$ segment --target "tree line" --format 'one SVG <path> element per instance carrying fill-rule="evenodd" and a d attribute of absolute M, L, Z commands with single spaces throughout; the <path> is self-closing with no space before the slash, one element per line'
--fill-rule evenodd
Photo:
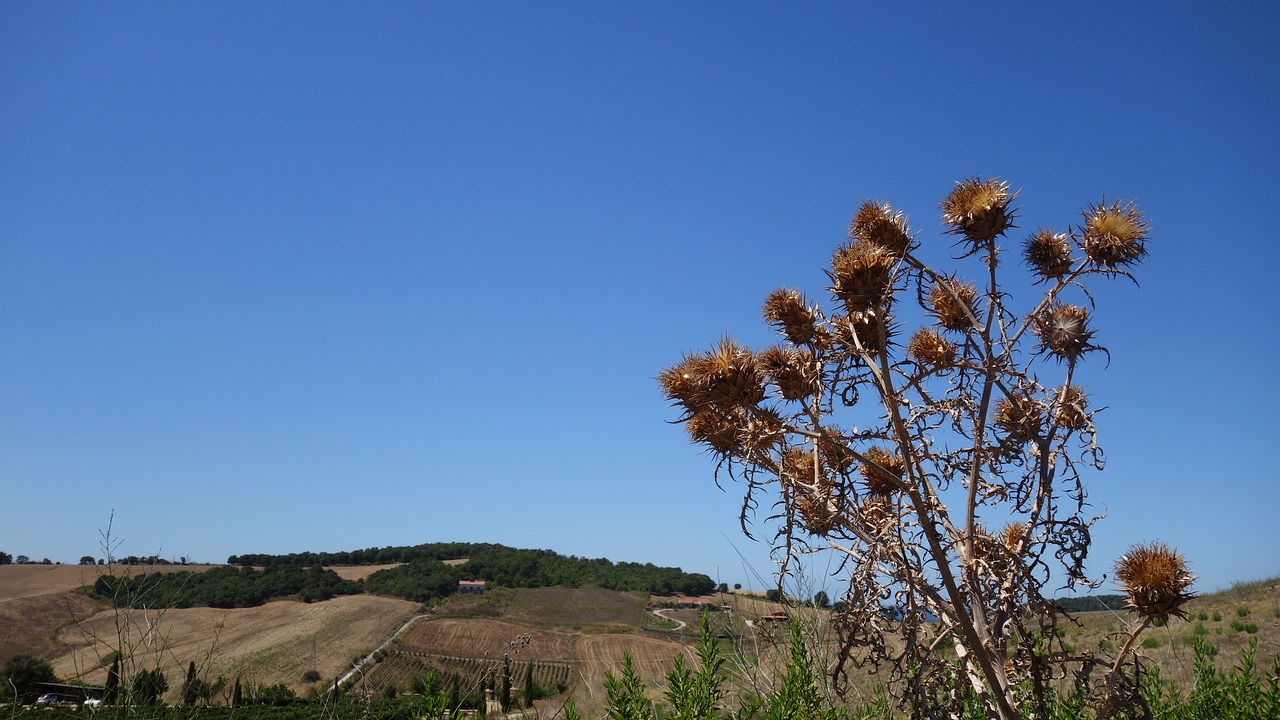
<path fill-rule="evenodd" d="M 121 607 L 139 606 L 177 608 L 204 606 L 216 608 L 240 608 L 258 606 L 272 599 L 293 597 L 306 602 L 323 601 L 337 596 L 364 593 L 363 582 L 343 579 L 331 570 L 316 565 L 309 568 L 294 566 L 272 566 L 261 569 L 227 566 L 211 568 L 203 572 L 147 573 L 121 576 L 103 575 L 94 582 L 93 595 Z"/>

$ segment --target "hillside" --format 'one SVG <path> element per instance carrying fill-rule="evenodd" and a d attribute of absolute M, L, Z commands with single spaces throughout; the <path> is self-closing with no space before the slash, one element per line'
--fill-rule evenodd
<path fill-rule="evenodd" d="M 539 683 L 561 686 L 578 696 L 583 708 L 598 701 L 605 672 L 617 669 L 625 651 L 655 694 L 673 659 L 696 639 L 697 610 L 667 609 L 661 619 L 645 610 L 655 599 L 644 593 L 588 588 L 490 588 L 483 596 L 455 596 L 427 609 L 409 601 L 364 594 L 311 603 L 280 599 L 255 608 L 233 609 L 114 610 L 75 590 L 86 581 L 85 568 L 66 566 L 0 566 L 0 658 L 21 652 L 47 657 L 60 677 L 100 684 L 106 675 L 99 659 L 117 642 L 116 623 L 127 622 L 129 643 L 143 666 L 159 665 L 171 672 L 173 688 L 183 667 L 193 660 L 210 679 L 221 675 L 266 685 L 283 683 L 301 694 L 316 692 L 352 666 L 353 659 L 378 654 L 364 666 L 359 684 L 372 692 L 407 691 L 428 670 L 467 677 L 490 671 L 505 652 L 518 667 L 535 666 Z M 1280 648 L 1280 579 L 1240 585 L 1188 603 L 1189 619 L 1150 629 L 1141 652 L 1184 688 L 1189 683 L 1193 660 L 1192 642 L 1203 641 L 1216 653 L 1215 662 L 1224 669 L 1238 661 L 1242 650 L 1255 640 L 1259 667 L 1268 667 Z M 780 606 L 753 595 L 716 595 L 716 603 L 732 610 L 713 614 L 716 630 L 755 664 L 735 667 L 741 682 L 769 682 L 785 653 L 785 629 L 755 620 Z M 1121 611 L 1080 612 L 1062 626 L 1063 641 L 1074 650 L 1107 647 L 1132 618 Z M 825 611 L 806 609 L 798 615 L 820 641 L 815 657 L 828 662 L 835 645 Z M 377 567 L 337 568 L 343 578 L 360 579 Z M 858 678 L 856 694 L 870 691 L 876 678 Z M 313 669 L 322 680 L 309 683 L 303 676 Z"/>

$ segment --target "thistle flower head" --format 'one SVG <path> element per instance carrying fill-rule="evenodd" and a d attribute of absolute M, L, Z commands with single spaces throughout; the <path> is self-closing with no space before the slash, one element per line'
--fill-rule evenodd
<path fill-rule="evenodd" d="M 1043 431 L 1044 413 L 1038 402 L 1026 395 L 1015 394 L 1001 398 L 996 404 L 995 413 L 995 424 L 1011 438 L 1023 442 L 1031 441 L 1039 437 Z"/>
<path fill-rule="evenodd" d="M 827 536 L 835 526 L 838 518 L 838 511 L 831 506 L 830 502 L 819 494 L 808 492 L 799 495 L 794 504 L 802 525 L 806 531 L 815 536 Z"/>
<path fill-rule="evenodd" d="M 861 312 L 887 304 L 892 298 L 894 271 L 897 260 L 891 252 L 871 243 L 858 241 L 845 244 L 836 250 L 831 259 L 831 267 L 826 272 L 832 283 L 830 289 L 834 297 L 842 302 L 848 312 Z"/>
<path fill-rule="evenodd" d="M 944 224 L 951 226 L 948 232 L 961 235 L 977 249 L 988 243 L 1011 227 L 1013 215 L 1009 204 L 1015 196 L 1010 193 L 1008 184 L 999 180 L 971 178 L 957 183 L 954 189 L 941 204 L 942 217 Z"/>
<path fill-rule="evenodd" d="M 726 336 L 709 352 L 686 355 L 679 364 L 663 370 L 658 377 L 660 386 L 667 397 L 683 406 L 691 415 L 712 406 L 720 409 L 752 407 L 764 399 L 764 377 L 752 352 Z"/>
<path fill-rule="evenodd" d="M 762 311 L 765 320 L 782 334 L 793 344 L 798 346 L 812 343 L 818 333 L 817 324 L 817 315 L 815 309 L 808 304 L 804 296 L 799 291 L 787 288 L 779 288 L 771 293 L 766 299 Z"/>
<path fill-rule="evenodd" d="M 1084 225 L 1081 232 L 1081 243 L 1086 255 L 1094 265 L 1104 270 L 1113 271 L 1138 262 L 1146 255 L 1145 243 L 1150 229 L 1149 223 L 1133 203 L 1113 202 L 1109 204 L 1104 202 L 1097 205 L 1092 205 L 1083 213 Z"/>
<path fill-rule="evenodd" d="M 734 454 L 739 445 L 737 424 L 712 411 L 704 410 L 695 413 L 685 422 L 684 427 L 692 442 L 707 446 L 713 453 L 723 456 Z"/>
<path fill-rule="evenodd" d="M 1126 605 L 1149 618 L 1167 620 L 1170 615 L 1186 618 L 1181 606 L 1196 595 L 1188 590 L 1194 579 L 1181 555 L 1158 540 L 1150 544 L 1133 546 L 1115 564 L 1115 576 L 1127 594 Z"/>
<path fill-rule="evenodd" d="M 1087 397 L 1081 387 L 1072 385 L 1062 388 L 1058 394 L 1058 403 L 1054 418 L 1055 424 L 1059 427 L 1067 430 L 1076 431 L 1083 429 L 1088 424 Z"/>
<path fill-rule="evenodd" d="M 929 308 L 943 329 L 962 331 L 972 328 L 976 317 L 975 305 L 976 291 L 971 284 L 952 278 L 941 278 L 930 289 L 928 296 Z"/>
<path fill-rule="evenodd" d="M 954 365 L 957 354 L 957 348 L 943 337 L 939 332 L 931 328 L 922 328 L 913 335 L 907 346 L 907 354 L 913 360 L 922 365 L 938 368 Z"/>
<path fill-rule="evenodd" d="M 1060 278 L 1070 272 L 1072 266 L 1071 247 L 1067 235 L 1043 228 L 1036 231 L 1024 244 L 1023 248 L 1025 262 L 1041 280 Z"/>
<path fill-rule="evenodd" d="M 1027 531 L 1025 525 L 1011 522 L 1005 525 L 1000 534 L 1001 542 L 1008 551 L 1016 555 L 1020 553 L 1023 545 L 1027 537 Z"/>
<path fill-rule="evenodd" d="M 896 492 L 905 473 L 905 467 L 902 458 L 882 448 L 876 447 L 871 447 L 862 454 L 867 458 L 862 465 L 862 471 L 866 480 L 868 492 L 874 496 L 887 497 Z"/>
<path fill-rule="evenodd" d="M 834 341 L 855 354 L 860 351 L 876 357 L 890 344 L 895 332 L 890 317 L 884 316 L 883 320 L 885 338 L 882 346 L 880 334 L 880 324 L 876 311 L 848 313 L 833 323 L 833 333 Z"/>
<path fill-rule="evenodd" d="M 860 241 L 886 251 L 897 257 L 905 255 L 912 242 L 906 218 L 901 212 L 894 211 L 888 204 L 864 201 L 851 220 L 848 236 L 852 240 Z"/>
<path fill-rule="evenodd" d="M 1088 329 L 1089 314 L 1086 308 L 1059 302 L 1043 311 L 1034 323 L 1034 330 L 1040 342 L 1039 349 L 1061 360 L 1074 361 L 1084 353 L 1096 348 L 1090 343 L 1095 331 Z"/>
<path fill-rule="evenodd" d="M 759 367 L 774 384 L 783 398 L 787 400 L 798 400 L 812 395 L 815 390 L 816 372 L 812 355 L 808 350 L 771 346 L 757 355 Z"/>

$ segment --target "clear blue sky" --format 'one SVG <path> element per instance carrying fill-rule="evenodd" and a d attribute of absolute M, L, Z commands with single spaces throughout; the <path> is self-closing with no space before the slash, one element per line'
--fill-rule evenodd
<path fill-rule="evenodd" d="M 768 548 L 737 531 L 738 487 L 715 488 L 712 462 L 686 441 L 652 378 L 664 367 L 726 333 L 759 348 L 772 340 L 758 309 L 767 292 L 785 284 L 822 296 L 823 268 L 859 201 L 878 197 L 906 212 L 926 243 L 939 229 L 937 202 L 964 176 L 999 176 L 1021 190 L 1023 228 L 1076 223 L 1081 208 L 1104 197 L 1138 200 L 1155 228 L 1138 287 L 1121 281 L 1100 292 L 1096 324 L 1113 360 L 1091 358 L 1088 379 L 1110 465 L 1090 480 L 1091 500 L 1109 515 L 1096 526 L 1092 569 L 1099 574 L 1131 543 L 1161 538 L 1187 554 L 1205 591 L 1280 573 L 1276 442 L 1280 155 L 1280 11 L 1274 3 L 598 3 L 445 3 L 215 2 L 99 4 L 12 1 L 0 5 L 0 550 L 66 562 L 94 554 L 113 509 L 122 553 L 223 561 L 233 553 L 347 549 L 441 541 L 485 541 L 681 567 L 760 589 L 769 579 Z"/>

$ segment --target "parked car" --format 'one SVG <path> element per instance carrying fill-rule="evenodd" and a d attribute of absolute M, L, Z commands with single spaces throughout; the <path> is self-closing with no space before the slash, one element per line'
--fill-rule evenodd
<path fill-rule="evenodd" d="M 101 698 L 91 697 L 84 700 L 83 705 L 89 708 L 97 708 L 103 706 L 103 701 Z"/>
<path fill-rule="evenodd" d="M 39 696 L 35 703 L 38 705 L 56 705 L 61 699 L 59 694 L 55 693 L 48 693 Z"/>

